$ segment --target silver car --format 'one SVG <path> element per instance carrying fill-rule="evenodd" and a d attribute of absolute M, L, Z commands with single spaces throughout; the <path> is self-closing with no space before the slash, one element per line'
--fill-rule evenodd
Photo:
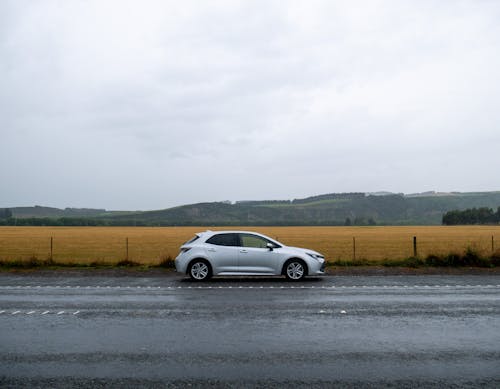
<path fill-rule="evenodd" d="M 193 280 L 200 281 L 206 280 L 212 276 L 221 275 L 227 276 L 232 275 L 284 275 L 291 280 L 299 280 L 308 275 L 324 275 L 325 263 L 324 256 L 317 252 L 309 249 L 290 247 L 259 233 L 244 231 L 207 231 L 198 233 L 193 238 L 182 245 L 179 254 L 175 260 L 176 271 L 190 276 Z"/>

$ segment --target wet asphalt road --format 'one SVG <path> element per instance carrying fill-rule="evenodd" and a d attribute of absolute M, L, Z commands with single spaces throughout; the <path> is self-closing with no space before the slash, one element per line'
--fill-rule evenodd
<path fill-rule="evenodd" d="M 171 273 L 149 276 L 44 275 L 35 273 L 22 275 L 0 273 L 0 387 L 90 387 L 233 386 L 374 387 L 500 387 L 500 276 L 329 276 L 292 284 L 279 278 L 255 279 L 218 279 L 199 285 Z"/>

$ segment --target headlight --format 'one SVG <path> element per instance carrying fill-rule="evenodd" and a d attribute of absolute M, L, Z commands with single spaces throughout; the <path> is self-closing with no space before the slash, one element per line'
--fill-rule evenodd
<path fill-rule="evenodd" d="M 322 255 L 318 254 L 311 253 L 307 253 L 307 255 L 308 255 L 314 259 L 318 260 L 319 261 L 320 259 L 324 259 L 324 257 Z"/>

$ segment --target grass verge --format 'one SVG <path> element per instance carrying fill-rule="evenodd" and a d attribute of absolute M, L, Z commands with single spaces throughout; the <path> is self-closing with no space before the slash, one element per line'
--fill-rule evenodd
<path fill-rule="evenodd" d="M 50 259 L 40 259 L 33 256 L 28 259 L 12 260 L 0 260 L 0 269 L 29 269 L 46 268 L 50 269 L 65 268 L 96 268 L 100 269 L 105 268 L 124 268 L 147 269 L 159 268 L 170 269 L 175 269 L 175 261 L 170 257 L 162 258 L 160 262 L 156 264 L 144 264 L 126 259 L 113 263 L 96 261 L 87 263 L 81 263 L 57 261 Z"/>
<path fill-rule="evenodd" d="M 474 248 L 469 247 L 462 253 L 451 253 L 444 255 L 437 255 L 431 254 L 424 258 L 418 257 L 409 257 L 398 260 L 393 259 L 375 260 L 362 259 L 350 260 L 336 260 L 328 262 L 326 266 L 349 267 L 368 267 L 372 266 L 416 268 L 427 267 L 470 267 L 491 268 L 500 266 L 500 250 L 488 257 L 481 256 Z M 124 268 L 147 269 L 159 268 L 168 269 L 175 269 L 175 260 L 169 256 L 162 257 L 158 263 L 152 264 L 143 264 L 126 259 L 114 263 L 94 261 L 95 262 L 82 263 L 55 261 L 51 259 L 41 259 L 33 256 L 28 259 L 10 260 L 0 260 L 0 269 L 25 269 L 48 268 L 54 269 L 61 268 Z"/>
<path fill-rule="evenodd" d="M 431 254 L 424 258 L 416 257 L 410 257 L 398 260 L 379 260 L 373 261 L 365 259 L 349 260 L 340 260 L 331 262 L 327 265 L 334 266 L 374 266 L 397 267 L 407 267 L 411 268 L 426 267 L 479 267 L 488 268 L 500 266 L 500 252 L 498 251 L 488 258 L 481 255 L 473 248 L 469 247 L 464 253 L 451 253 L 444 255 L 437 255 Z"/>

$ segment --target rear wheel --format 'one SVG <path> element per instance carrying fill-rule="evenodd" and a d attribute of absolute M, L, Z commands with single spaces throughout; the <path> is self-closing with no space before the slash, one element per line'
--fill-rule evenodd
<path fill-rule="evenodd" d="M 299 260 L 291 260 L 286 263 L 285 268 L 285 275 L 288 280 L 298 281 L 304 278 L 306 274 L 306 268 L 303 262 Z"/>
<path fill-rule="evenodd" d="M 209 279 L 211 276 L 211 270 L 210 266 L 208 262 L 204 260 L 195 260 L 190 264 L 188 272 L 191 278 L 192 279 L 196 281 L 203 281 Z"/>

